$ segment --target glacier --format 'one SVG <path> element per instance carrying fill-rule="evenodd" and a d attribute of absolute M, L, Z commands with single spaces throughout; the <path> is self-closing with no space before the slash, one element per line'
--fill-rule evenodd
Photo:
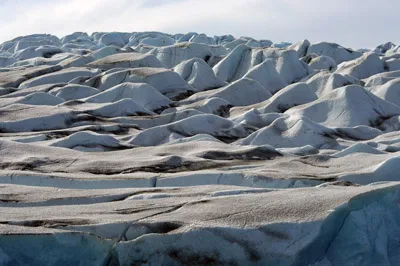
<path fill-rule="evenodd" d="M 351 49 L 335 43 L 301 40 L 296 43 L 274 43 L 268 39 L 259 40 L 249 37 L 211 36 L 201 33 L 171 34 L 159 32 L 76 32 L 60 38 L 49 34 L 35 34 L 18 37 L 0 44 L 0 248 L 0 265 L 283 265 L 300 266 L 385 265 L 400 265 L 400 86 L 400 47 L 392 42 L 381 43 L 374 49 Z"/>

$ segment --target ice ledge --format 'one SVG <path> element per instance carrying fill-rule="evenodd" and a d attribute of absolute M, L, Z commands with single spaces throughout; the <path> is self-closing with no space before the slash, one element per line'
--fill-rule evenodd
<path fill-rule="evenodd" d="M 61 226 L 57 229 L 51 229 L 44 225 L 33 228 L 24 226 L 1 225 L 2 231 L 0 238 L 0 265 L 166 265 L 230 265 L 365 265 L 372 261 L 374 265 L 394 265 L 399 260 L 400 246 L 396 244 L 400 238 L 400 183 L 381 183 L 367 186 L 363 188 L 348 188 L 358 192 L 332 209 L 324 211 L 325 214 L 314 219 L 304 219 L 292 217 L 299 210 L 292 210 L 293 206 L 281 209 L 283 217 L 291 217 L 289 221 L 266 223 L 250 226 L 259 215 L 256 205 L 249 205 L 247 211 L 247 219 L 242 219 L 240 210 L 232 207 L 228 214 L 220 217 L 212 216 L 212 220 L 199 220 L 195 217 L 191 218 L 191 222 L 184 221 L 185 208 L 200 208 L 193 205 L 183 204 L 132 223 L 127 223 L 123 226 L 110 226 L 107 230 L 117 230 L 120 237 L 112 239 L 95 236 L 86 232 L 68 231 L 74 228 Z M 210 200 L 206 200 L 200 205 L 209 213 L 217 212 L 218 208 L 212 208 L 213 196 Z M 240 201 L 243 195 L 235 195 L 221 196 L 216 198 L 232 201 Z M 338 193 L 333 199 L 343 196 L 341 187 L 335 193 L 335 188 L 329 188 L 326 192 L 332 194 Z M 314 195 L 310 190 L 319 190 L 328 188 L 297 189 L 305 194 Z M 260 198 L 274 197 L 273 192 L 255 194 Z M 242 226 L 229 226 L 230 221 L 244 221 Z M 315 207 L 321 202 L 310 197 L 311 206 Z M 281 192 L 287 193 L 287 197 L 300 196 L 293 191 Z M 142 234 L 138 233 L 144 226 L 149 230 Z M 223 219 L 227 225 L 221 225 L 218 219 Z M 125 236 L 129 228 L 131 237 Z M 273 215 L 273 208 L 268 212 Z M 171 217 L 175 217 L 174 223 Z"/>

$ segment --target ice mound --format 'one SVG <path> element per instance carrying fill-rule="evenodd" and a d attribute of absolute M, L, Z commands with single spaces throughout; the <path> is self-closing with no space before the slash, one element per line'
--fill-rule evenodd
<path fill-rule="evenodd" d="M 286 87 L 275 94 L 270 98 L 266 101 L 263 102 L 257 105 L 259 111 L 264 114 L 277 112 L 282 113 L 291 108 L 295 106 L 305 104 L 317 100 L 317 96 L 313 90 L 305 83 L 296 83 Z"/>
<path fill-rule="evenodd" d="M 110 56 L 120 52 L 121 50 L 118 48 L 114 46 L 105 46 L 88 54 L 88 56 L 92 57 L 93 58 L 98 59 L 98 60 L 108 56 Z"/>
<path fill-rule="evenodd" d="M 65 128 L 67 125 L 75 116 L 72 111 L 65 108 L 59 108 L 55 111 L 49 106 L 40 106 L 20 104 L 13 104 L 0 109 L 3 115 L 0 119 L 0 131 L 5 132 L 17 132 L 36 131 L 54 129 Z"/>
<path fill-rule="evenodd" d="M 245 45 L 239 45 L 230 53 L 216 65 L 213 68 L 217 77 L 225 81 L 230 82 L 234 81 L 244 76 L 250 69 L 266 60 L 271 60 L 277 72 L 286 83 L 290 83 L 300 79 L 308 74 L 308 70 L 300 61 L 295 51 L 291 50 L 282 50 L 274 48 L 254 49 Z M 270 75 L 276 75 L 273 71 L 269 70 L 268 66 L 264 66 L 261 71 L 268 71 Z"/>
<path fill-rule="evenodd" d="M 299 116 L 290 116 L 276 119 L 272 124 L 253 133 L 245 139 L 236 142 L 241 145 L 263 145 L 267 144 L 279 148 L 286 148 L 299 147 L 309 145 L 318 148 L 325 146 L 325 148 L 331 147 L 334 148 L 337 144 L 334 138 L 335 131 L 317 124 L 307 118 Z"/>
<path fill-rule="evenodd" d="M 339 65 L 336 72 L 342 74 L 347 74 L 359 79 L 370 77 L 370 76 L 384 71 L 384 67 L 383 63 L 380 59 L 379 56 L 373 53 L 366 53 L 361 57 L 352 61 L 345 62 Z"/>
<path fill-rule="evenodd" d="M 241 106 L 253 104 L 267 99 L 271 97 L 271 93 L 266 89 L 258 82 L 252 79 L 242 78 L 242 79 L 235 81 L 224 87 L 219 89 L 213 90 L 197 93 L 183 101 L 183 103 L 190 103 L 208 98 L 217 97 L 221 98 L 229 102 L 233 105 Z"/>
<path fill-rule="evenodd" d="M 110 88 L 100 93 L 94 95 L 83 100 L 87 102 L 92 103 L 102 103 L 113 102 L 121 100 L 126 98 L 130 98 L 144 107 L 150 110 L 157 110 L 170 105 L 173 102 L 160 93 L 160 92 L 150 85 L 145 83 L 137 83 L 125 82 Z"/>
<path fill-rule="evenodd" d="M 75 55 L 73 56 L 68 58 L 58 63 L 58 65 L 64 67 L 62 68 L 75 67 L 83 67 L 92 62 L 96 60 L 96 58 L 92 56 L 88 55 L 82 55 L 84 56 L 79 55 Z"/>
<path fill-rule="evenodd" d="M 240 126 L 236 126 L 230 121 L 215 115 L 205 114 L 196 115 L 179 121 L 145 130 L 130 140 L 129 143 L 141 146 L 153 146 L 167 142 L 176 138 L 191 136 L 198 134 L 208 134 L 217 137 L 230 139 L 234 139 L 242 137 L 246 135 L 245 130 Z"/>
<path fill-rule="evenodd" d="M 339 133 L 344 135 L 348 138 L 355 140 L 365 140 L 372 139 L 378 136 L 383 133 L 381 130 L 369 126 L 365 126 L 361 125 L 361 126 L 350 127 L 336 128 L 336 129 Z"/>
<path fill-rule="evenodd" d="M 150 54 L 155 55 L 167 68 L 172 68 L 182 62 L 192 58 L 197 58 L 202 59 L 207 62 L 214 56 L 221 56 L 226 54 L 226 50 L 222 47 L 215 47 L 204 44 L 197 43 L 191 42 L 182 42 L 174 45 L 163 47 L 157 47 L 149 51 Z"/>
<path fill-rule="evenodd" d="M 346 156 L 350 154 L 357 153 L 361 153 L 380 154 L 385 154 L 385 153 L 376 149 L 372 147 L 367 144 L 363 143 L 357 143 L 339 152 L 332 154 L 332 156 L 337 157 L 342 157 Z"/>
<path fill-rule="evenodd" d="M 400 114 L 400 108 L 397 106 L 379 98 L 366 90 L 362 87 L 357 85 L 350 85 L 335 90 L 310 103 L 292 108 L 285 112 L 288 114 L 293 114 L 305 116 L 309 118 L 313 121 L 331 127 L 352 127 L 360 125 L 369 125 L 376 126 L 383 120 L 391 117 Z"/>
<path fill-rule="evenodd" d="M 337 65 L 335 61 L 331 58 L 327 56 L 317 56 L 319 57 L 312 58 L 309 63 L 310 68 L 314 70 L 324 70 L 322 69 L 328 70 L 332 70 L 336 69 Z"/>
<path fill-rule="evenodd" d="M 306 40 L 299 41 L 298 43 L 295 43 L 287 47 L 288 49 L 295 50 L 300 58 L 306 56 L 308 50 L 311 44 L 308 40 L 304 39 Z"/>
<path fill-rule="evenodd" d="M 23 89 L 40 85 L 47 84 L 52 84 L 65 82 L 66 83 L 77 77 L 82 76 L 94 76 L 101 72 L 97 69 L 77 68 L 69 68 L 71 69 L 62 70 L 37 77 L 23 82 L 18 86 L 19 89 Z"/>
<path fill-rule="evenodd" d="M 374 52 L 380 54 L 384 54 L 388 51 L 396 47 L 396 45 L 391 42 L 387 42 L 387 43 L 382 44 L 378 46 L 374 49 Z"/>
<path fill-rule="evenodd" d="M 56 147 L 73 148 L 85 146 L 86 147 L 96 146 L 113 147 L 111 148 L 119 147 L 120 145 L 119 141 L 111 136 L 98 134 L 92 132 L 86 131 L 82 131 L 73 134 L 67 137 L 54 141 L 49 145 Z"/>
<path fill-rule="evenodd" d="M 387 101 L 397 105 L 398 106 L 400 106 L 400 78 L 398 78 L 390 81 L 389 81 L 383 85 L 372 88 L 371 91 L 373 94 Z"/>
<path fill-rule="evenodd" d="M 177 73 L 193 87 L 197 91 L 201 91 L 205 90 L 218 88 L 227 84 L 216 77 L 213 71 L 209 65 L 202 59 L 194 58 L 195 59 L 190 59 L 183 62 L 174 67 L 174 71 Z"/>
<path fill-rule="evenodd" d="M 345 48 L 337 44 L 333 43 L 323 42 L 319 42 L 321 43 L 311 44 L 307 50 L 307 55 L 311 54 L 315 54 L 327 56 L 335 60 L 336 64 L 339 64 L 345 61 L 349 61 L 357 58 L 362 56 L 362 53 Z"/>
<path fill-rule="evenodd" d="M 50 92 L 51 94 L 56 96 L 65 100 L 74 100 L 88 97 L 99 93 L 101 92 L 100 90 L 87 86 L 70 84 L 65 86 L 52 89 Z"/>
<path fill-rule="evenodd" d="M 370 167 L 363 172 L 365 173 L 358 173 L 345 175 L 339 178 L 342 180 L 348 181 L 360 184 L 367 184 L 375 182 L 385 181 L 398 180 L 398 174 L 400 157 L 392 157 L 375 166 Z"/>
<path fill-rule="evenodd" d="M 181 94 L 187 93 L 193 90 L 186 81 L 181 78 L 177 73 L 167 69 L 161 68 L 135 68 L 133 69 L 120 70 L 115 72 L 111 72 L 102 76 L 96 77 L 93 81 L 94 85 L 88 81 L 87 84 L 92 85 L 101 90 L 105 90 L 122 83 L 128 82 L 143 83 L 147 83 L 154 87 L 161 93 L 172 98 L 177 97 Z M 166 78 L 169 82 L 163 82 Z"/>
<path fill-rule="evenodd" d="M 89 63 L 87 65 L 88 67 L 99 68 L 108 70 L 114 68 L 127 68 L 150 67 L 164 67 L 155 56 L 149 55 L 143 55 L 139 53 L 119 53 L 117 54 L 110 55 Z"/>
<path fill-rule="evenodd" d="M 380 85 L 384 85 L 387 82 L 397 78 L 400 78 L 400 71 L 388 71 L 390 72 L 379 73 L 365 79 L 365 86 L 367 87 L 371 87 Z"/>
<path fill-rule="evenodd" d="M 315 92 L 318 96 L 322 96 L 338 88 L 353 84 L 358 84 L 359 80 L 351 76 L 347 75 L 343 75 L 336 73 L 332 73 L 323 71 L 313 76 L 306 82 Z"/>
<path fill-rule="evenodd" d="M 212 98 L 207 98 L 203 100 L 197 101 L 190 104 L 182 105 L 177 107 L 169 108 L 163 111 L 162 114 L 171 113 L 172 113 L 183 110 L 195 110 L 199 111 L 203 113 L 215 114 L 223 117 L 226 116 L 229 110 L 232 106 L 232 104 L 226 100 L 218 97 L 210 97 Z"/>
<path fill-rule="evenodd" d="M 87 111 L 89 113 L 97 116 L 106 117 L 119 117 L 124 116 L 145 115 L 151 115 L 155 113 L 145 108 L 133 100 L 126 98 L 121 99 L 121 100 L 101 106 Z"/>
<path fill-rule="evenodd" d="M 20 68 L 16 69 L 12 69 L 2 72 L 0 72 L 0 86 L 9 87 L 13 87 L 17 88 L 22 82 L 32 79 L 36 77 L 58 71 L 62 69 L 62 67 L 58 66 L 38 66 L 36 67 Z"/>
<path fill-rule="evenodd" d="M 152 46 L 159 47 L 172 45 L 175 43 L 174 39 L 171 38 L 166 36 L 160 36 L 158 37 L 153 37 L 155 38 L 149 37 L 144 38 L 139 42 L 141 43 L 139 44 Z"/>
<path fill-rule="evenodd" d="M 259 64 L 250 69 L 249 70 L 243 77 L 244 78 L 251 79 L 257 81 L 265 88 L 273 94 L 284 87 L 285 87 L 286 83 L 278 73 L 275 68 L 271 60 L 267 60 L 262 63 Z"/>

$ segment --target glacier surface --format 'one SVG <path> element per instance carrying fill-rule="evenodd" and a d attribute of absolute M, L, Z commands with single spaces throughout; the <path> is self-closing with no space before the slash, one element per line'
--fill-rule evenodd
<path fill-rule="evenodd" d="M 211 36 L 196 33 L 172 34 L 157 32 L 76 32 L 60 38 L 47 34 L 36 34 L 15 38 L 0 45 L 0 265 L 294 265 L 298 266 L 371 265 L 400 266 L 400 174 L 400 48 L 389 41 L 372 50 L 354 50 L 329 42 L 310 43 L 307 39 L 291 44 L 229 35 Z"/>

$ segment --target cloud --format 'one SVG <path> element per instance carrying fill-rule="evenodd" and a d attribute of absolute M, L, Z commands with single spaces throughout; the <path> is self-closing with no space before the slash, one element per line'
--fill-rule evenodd
<path fill-rule="evenodd" d="M 286 41 L 294 42 L 306 38 L 313 42 L 322 41 L 333 41 L 353 48 L 372 47 L 387 41 L 399 41 L 393 30 L 393 26 L 399 23 L 400 19 L 396 13 L 400 4 L 397 0 L 390 0 L 384 1 L 386 6 L 371 0 L 341 0 L 331 1 L 309 0 L 160 0 L 87 0 L 83 1 L 79 0 L 3 0 L 0 4 L 0 24 L 2 28 L 0 32 L 0 42 L 22 35 L 37 33 L 49 33 L 61 36 L 77 31 L 93 32 L 98 31 L 163 31 L 171 33 L 195 31 L 211 35 L 232 34 L 236 36 L 251 36 L 256 38 L 269 39 L 275 42 Z"/>

